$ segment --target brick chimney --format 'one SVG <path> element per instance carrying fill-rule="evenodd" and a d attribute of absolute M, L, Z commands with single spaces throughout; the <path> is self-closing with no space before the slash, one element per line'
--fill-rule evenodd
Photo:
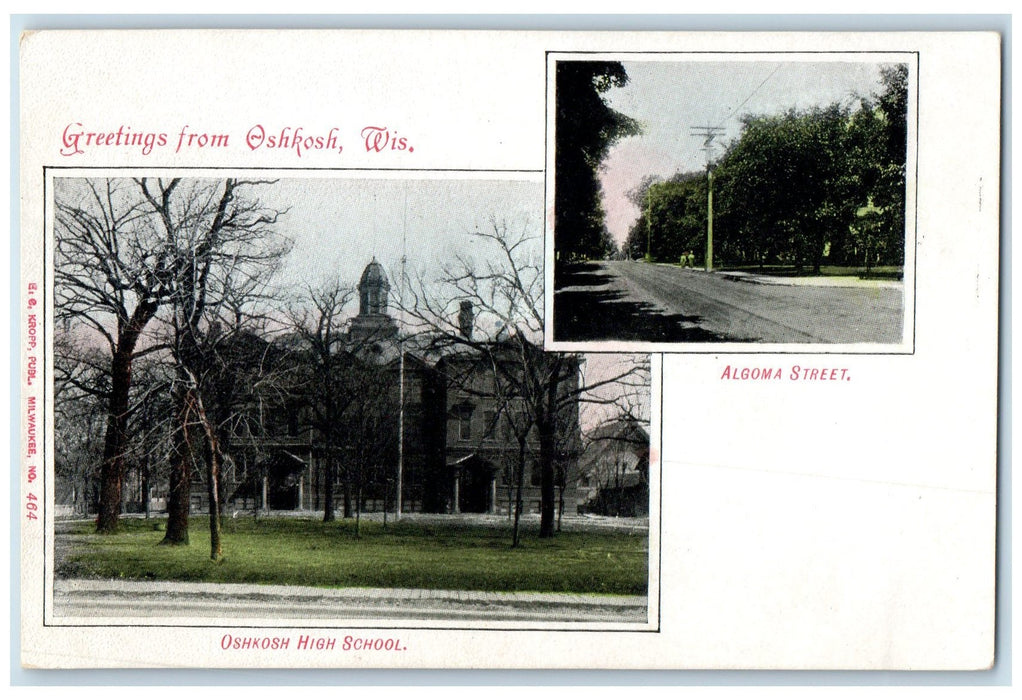
<path fill-rule="evenodd" d="M 460 310 L 458 316 L 458 323 L 460 332 L 463 337 L 468 340 L 472 339 L 473 328 L 474 324 L 474 309 L 471 301 L 465 300 L 460 302 Z"/>

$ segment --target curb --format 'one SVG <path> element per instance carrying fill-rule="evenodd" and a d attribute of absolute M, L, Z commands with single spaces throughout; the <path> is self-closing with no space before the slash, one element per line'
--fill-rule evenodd
<path fill-rule="evenodd" d="M 903 289 L 903 282 L 888 280 L 862 280 L 858 278 L 848 278 L 848 282 L 836 277 L 829 278 L 823 277 L 817 279 L 830 281 L 821 283 L 813 282 L 803 282 L 789 281 L 789 278 L 781 278 L 737 272 L 709 272 L 729 281 L 768 286 L 802 287 L 860 289 Z M 798 278 L 802 279 L 816 279 L 818 278 Z"/>
<path fill-rule="evenodd" d="M 54 581 L 54 593 L 71 597 L 77 594 L 128 594 L 132 596 L 161 597 L 202 597 L 218 599 L 267 601 L 277 599 L 292 603 L 304 601 L 370 601 L 412 603 L 416 601 L 448 602 L 475 604 L 483 603 L 513 605 L 517 604 L 617 608 L 644 607 L 648 604 L 648 596 L 576 593 L 508 592 L 430 589 L 384 588 L 324 588 L 299 586 L 152 581 L 66 579 Z"/>

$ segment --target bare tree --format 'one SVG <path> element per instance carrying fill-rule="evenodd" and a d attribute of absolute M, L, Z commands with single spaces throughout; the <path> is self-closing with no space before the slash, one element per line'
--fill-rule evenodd
<path fill-rule="evenodd" d="M 109 382 L 110 362 L 100 349 L 77 346 L 67 334 L 58 333 L 54 340 L 54 419 L 55 423 L 54 446 L 55 471 L 58 477 L 70 487 L 69 492 L 63 494 L 77 512 L 88 513 L 98 505 L 98 485 L 96 467 L 102 463 L 106 410 L 109 404 L 110 392 Z"/>
<path fill-rule="evenodd" d="M 343 364 L 347 351 L 344 333 L 345 309 L 355 295 L 354 289 L 335 281 L 316 289 L 308 288 L 303 296 L 294 303 L 289 311 L 290 325 L 299 340 L 299 361 L 304 371 L 304 381 L 301 389 L 308 399 L 312 426 L 324 444 L 324 523 L 335 520 L 334 486 L 337 480 L 339 432 L 341 427 L 341 418 L 348 406 L 354 399 L 350 391 L 343 391 L 342 383 L 345 376 Z M 343 513 L 347 518 L 351 512 L 351 495 L 347 480 Z"/>
<path fill-rule="evenodd" d="M 545 353 L 541 346 L 543 327 L 543 277 L 540 238 L 530 234 L 528 224 L 515 231 L 505 222 L 493 219 L 488 230 L 469 233 L 486 251 L 486 259 L 480 262 L 466 256 L 458 256 L 435 283 L 421 277 L 413 287 L 409 312 L 417 319 L 420 332 L 432 335 L 438 348 L 457 346 L 467 348 L 485 358 L 504 411 L 511 419 L 523 462 L 525 451 L 523 447 L 530 433 L 535 435 L 540 479 L 540 538 L 555 536 L 556 486 L 558 454 L 564 454 L 571 430 L 577 431 L 578 402 L 600 387 L 635 376 L 639 367 L 628 367 L 617 374 L 586 384 L 580 373 L 580 357 L 572 353 Z M 472 326 L 481 333 L 465 333 L 464 323 L 450 311 L 465 302 L 477 311 Z"/>
<path fill-rule="evenodd" d="M 649 423 L 649 384 L 628 385 L 617 397 L 603 396 L 599 401 L 599 420 L 593 423 L 584 436 L 583 467 L 589 479 L 596 482 L 595 505 L 597 512 L 617 516 L 625 510 L 625 489 L 635 487 L 625 483 L 628 470 L 638 471 L 648 492 L 650 446 Z M 628 510 L 634 510 L 634 495 L 629 497 Z"/>
<path fill-rule="evenodd" d="M 110 360 L 101 347 L 90 346 L 82 336 L 58 329 L 54 342 L 55 439 L 57 450 L 57 474 L 71 483 L 75 507 L 82 512 L 97 509 L 100 502 L 98 488 L 103 448 L 103 431 L 106 425 L 111 389 Z M 148 353 L 133 361 L 132 379 L 125 419 L 125 434 L 133 436 L 124 446 L 122 460 L 127 474 L 129 467 L 135 470 L 139 479 L 137 501 L 146 506 L 145 494 L 167 432 L 168 420 L 166 393 L 169 383 L 165 365 L 157 353 Z"/>
<path fill-rule="evenodd" d="M 57 180 L 55 190 L 55 302 L 57 321 L 86 344 L 105 344 L 109 366 L 109 388 L 105 391 L 106 425 L 100 477 L 98 533 L 116 532 L 121 505 L 133 360 L 151 348 L 139 347 L 144 331 L 173 292 L 174 258 L 162 233 L 153 225 L 152 212 L 134 184 L 125 180 Z"/>
<path fill-rule="evenodd" d="M 291 246 L 274 228 L 281 212 L 267 207 L 245 191 L 268 182 L 231 179 L 221 181 L 168 179 L 136 181 L 145 202 L 154 215 L 164 243 L 162 255 L 169 260 L 170 314 L 168 341 L 175 368 L 173 392 L 176 430 L 172 450 L 167 529 L 163 544 L 183 544 L 188 542 L 188 520 L 192 472 L 196 454 L 201 453 L 205 461 L 210 520 L 211 558 L 215 560 L 221 557 L 219 483 L 223 452 L 219 426 L 209 411 L 206 398 L 207 376 L 214 359 L 212 350 L 222 338 L 219 332 L 225 316 L 236 315 L 240 299 L 260 299 L 268 279 Z"/>
<path fill-rule="evenodd" d="M 558 425 L 557 430 L 559 435 L 564 437 L 558 442 L 555 460 L 555 484 L 557 491 L 557 507 L 556 528 L 560 533 L 565 507 L 565 491 L 579 479 L 578 462 L 581 452 L 582 442 L 580 434 L 571 428 L 579 423 L 579 415 L 577 410 L 573 411 L 564 409 L 557 416 Z"/>
<path fill-rule="evenodd" d="M 523 497 L 529 458 L 535 459 L 534 443 L 536 422 L 534 415 L 523 402 L 520 381 L 507 381 L 508 375 L 516 378 L 521 368 L 514 344 L 502 332 L 500 340 L 489 344 L 479 344 L 486 350 L 457 353 L 440 364 L 449 391 L 453 389 L 465 398 L 486 401 L 493 410 L 492 424 L 486 426 L 480 438 L 480 446 L 490 431 L 498 431 L 500 440 L 514 446 L 514 450 L 502 450 L 499 458 L 508 492 L 508 510 L 512 523 L 512 546 L 517 547 L 520 542 L 520 524 L 524 504 Z M 463 339 L 470 339 L 471 335 L 463 325 L 460 330 Z M 442 337 L 433 339 L 443 345 L 451 343 L 450 339 Z"/>
<path fill-rule="evenodd" d="M 168 451 L 174 430 L 172 419 L 173 413 L 169 389 L 172 381 L 172 372 L 164 357 L 157 354 L 151 354 L 136 363 L 132 391 L 134 408 L 131 413 L 129 427 L 130 438 L 126 455 L 126 463 L 133 466 L 138 479 L 135 485 L 139 488 L 137 494 L 146 517 L 150 516 L 150 501 L 154 483 L 166 480 L 168 473 L 166 468 Z"/>
<path fill-rule="evenodd" d="M 354 516 L 358 519 L 362 508 L 363 487 L 377 467 L 388 460 L 397 443 L 396 420 L 397 406 L 391 391 L 396 385 L 387 362 L 376 352 L 391 339 L 392 329 L 384 328 L 379 331 L 354 334 L 347 332 L 347 307 L 355 296 L 355 290 L 338 281 L 332 281 L 314 289 L 310 288 L 293 305 L 289 312 L 291 328 L 299 342 L 297 361 L 305 378 L 298 390 L 306 397 L 312 430 L 322 445 L 325 460 L 324 479 L 324 522 L 335 520 L 335 483 L 339 474 L 344 478 L 343 510 L 345 519 Z"/>
<path fill-rule="evenodd" d="M 354 481 L 355 491 L 356 537 L 360 535 L 360 516 L 364 506 L 365 486 L 370 483 L 381 484 L 387 490 L 386 466 L 395 463 L 398 437 L 397 401 L 391 390 L 395 386 L 385 367 L 363 363 L 355 366 L 359 371 L 355 374 L 364 390 L 361 400 L 354 402 L 351 409 L 345 413 L 343 423 L 346 436 L 345 453 L 349 465 L 348 478 Z"/>
<path fill-rule="evenodd" d="M 203 337 L 203 364 L 202 383 L 206 413 L 217 435 L 218 461 L 222 469 L 231 473 L 221 472 L 216 500 L 222 516 L 228 497 L 227 484 L 237 480 L 237 459 L 240 455 L 244 464 L 248 452 L 258 451 L 265 437 L 275 429 L 272 425 L 273 411 L 266 408 L 285 406 L 291 400 L 300 376 L 295 366 L 293 350 L 285 343 L 278 342 L 280 334 L 279 324 L 252 309 L 246 309 L 253 299 L 237 298 L 238 303 L 227 304 Z"/>

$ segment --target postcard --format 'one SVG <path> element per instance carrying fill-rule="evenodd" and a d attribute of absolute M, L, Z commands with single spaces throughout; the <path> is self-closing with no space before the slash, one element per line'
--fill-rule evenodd
<path fill-rule="evenodd" d="M 994 663 L 999 195 L 1000 37 L 991 33 L 688 33 L 650 32 L 128 30 L 30 32 L 21 41 L 21 338 L 21 661 L 28 668 L 465 668 L 978 670 Z"/>

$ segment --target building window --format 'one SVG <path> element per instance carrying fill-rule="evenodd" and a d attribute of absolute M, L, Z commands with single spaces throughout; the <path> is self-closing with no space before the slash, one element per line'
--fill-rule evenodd
<path fill-rule="evenodd" d="M 494 437 L 496 430 L 496 413 L 492 410 L 484 411 L 484 439 L 491 439 Z"/>
<path fill-rule="evenodd" d="M 472 414 L 473 410 L 471 406 L 461 406 L 458 411 L 459 431 L 459 440 L 470 440 L 472 436 Z"/>

